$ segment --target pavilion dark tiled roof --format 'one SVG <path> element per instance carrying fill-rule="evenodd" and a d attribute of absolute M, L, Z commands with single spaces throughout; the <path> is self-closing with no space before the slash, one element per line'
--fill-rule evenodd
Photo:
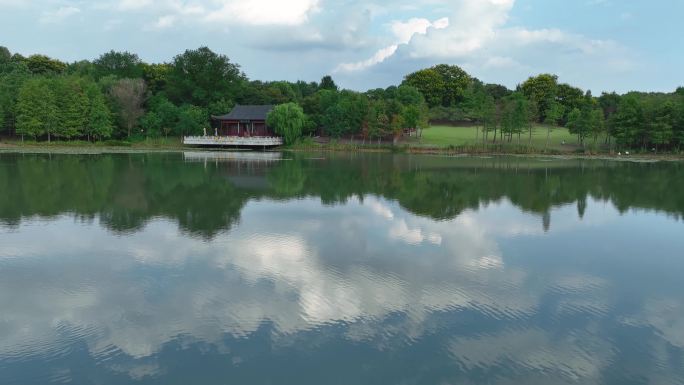
<path fill-rule="evenodd" d="M 276 106 L 272 105 L 236 105 L 230 113 L 225 115 L 216 116 L 212 116 L 213 119 L 222 120 L 266 120 L 268 113 Z"/>

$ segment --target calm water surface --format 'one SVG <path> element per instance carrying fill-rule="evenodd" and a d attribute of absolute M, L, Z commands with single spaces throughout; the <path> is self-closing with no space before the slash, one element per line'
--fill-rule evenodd
<path fill-rule="evenodd" d="M 459 158 L 395 155 L 242 154 L 189 152 L 184 154 L 102 154 L 98 155 L 0 154 L 0 384 L 366 384 L 684 384 L 684 164 L 509 158 Z"/>

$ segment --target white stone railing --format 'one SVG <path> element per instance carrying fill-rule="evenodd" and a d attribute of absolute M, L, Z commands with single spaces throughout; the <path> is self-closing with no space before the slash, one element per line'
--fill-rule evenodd
<path fill-rule="evenodd" d="M 278 146 L 283 144 L 283 138 L 279 137 L 249 137 L 227 136 L 187 136 L 183 138 L 183 145 L 214 146 Z"/>

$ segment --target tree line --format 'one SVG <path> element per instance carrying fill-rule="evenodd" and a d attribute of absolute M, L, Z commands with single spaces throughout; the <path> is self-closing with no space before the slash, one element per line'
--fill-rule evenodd
<path fill-rule="evenodd" d="M 42 55 L 22 56 L 0 46 L 0 134 L 48 140 L 53 138 L 94 140 L 197 135 L 211 124 L 211 116 L 227 113 L 236 104 L 278 104 L 268 122 L 291 143 L 308 134 L 355 138 L 369 141 L 398 137 L 408 132 L 418 134 L 431 122 L 468 123 L 478 126 L 478 137 L 485 143 L 531 140 L 533 130 L 540 124 L 546 127 L 548 139 L 553 128 L 564 126 L 577 136 L 578 143 L 628 148 L 679 150 L 684 142 L 684 87 L 672 93 L 604 93 L 598 97 L 571 85 L 559 82 L 555 74 L 543 74 L 529 78 L 512 90 L 500 84 L 487 84 L 470 75 L 458 66 L 442 64 L 407 74 L 400 85 L 360 92 L 339 89 L 331 77 L 326 76 L 318 82 L 261 81 L 248 79 L 239 65 L 205 47 L 183 52 L 167 63 L 145 63 L 134 53 L 110 51 L 96 59 L 67 63 Z"/>

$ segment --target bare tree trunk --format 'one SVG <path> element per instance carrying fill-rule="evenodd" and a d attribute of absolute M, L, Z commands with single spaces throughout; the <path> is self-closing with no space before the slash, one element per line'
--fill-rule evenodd
<path fill-rule="evenodd" d="M 532 124 L 530 124 L 529 129 L 529 135 L 528 146 L 531 146 L 532 136 Z"/>
<path fill-rule="evenodd" d="M 549 149 L 548 148 L 550 137 L 551 126 L 547 126 L 547 135 L 545 147 L 545 150 Z"/>

